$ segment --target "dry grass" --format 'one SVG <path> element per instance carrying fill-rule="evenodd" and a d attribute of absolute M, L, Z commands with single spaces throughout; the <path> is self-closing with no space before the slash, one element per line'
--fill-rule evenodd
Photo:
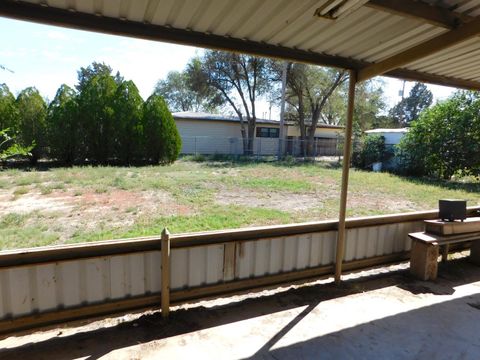
<path fill-rule="evenodd" d="M 262 163 L 200 162 L 182 160 L 169 167 L 85 167 L 61 168 L 39 171 L 8 170 L 0 172 L 0 245 L 2 249 L 157 234 L 167 225 L 173 233 L 328 219 L 337 217 L 341 170 L 328 164 L 278 164 Z M 469 205 L 477 205 L 480 199 L 480 187 L 479 183 L 439 182 L 422 179 L 409 179 L 383 173 L 351 171 L 348 217 L 422 210 L 435 208 L 439 198 L 463 198 L 469 200 Z"/>

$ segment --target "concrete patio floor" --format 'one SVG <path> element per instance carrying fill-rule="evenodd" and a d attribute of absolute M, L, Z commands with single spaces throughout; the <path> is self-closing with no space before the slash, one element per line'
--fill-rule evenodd
<path fill-rule="evenodd" d="M 11 337 L 0 341 L 0 359 L 243 359 L 480 359 L 480 267 L 473 266 L 464 259 L 456 259 L 440 265 L 439 278 L 434 282 L 423 282 L 412 279 L 408 272 L 408 263 L 352 275 L 339 287 L 329 281 L 320 281 L 308 286 L 293 287 L 275 291 L 264 291 L 249 297 L 241 296 L 200 303 L 194 306 L 183 306 L 173 311 L 168 321 L 163 320 L 157 311 L 104 320 L 73 328 L 60 328 L 18 337 Z"/>

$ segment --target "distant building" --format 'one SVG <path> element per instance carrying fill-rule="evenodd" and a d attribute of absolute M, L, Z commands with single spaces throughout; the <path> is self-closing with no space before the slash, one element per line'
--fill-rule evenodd
<path fill-rule="evenodd" d="M 243 154 L 243 145 L 239 118 L 230 116 L 196 112 L 178 112 L 173 114 L 177 127 L 182 138 L 182 154 Z M 255 155 L 276 155 L 278 151 L 280 132 L 280 124 L 279 120 L 257 119 L 253 151 Z M 315 154 L 319 156 L 326 155 L 337 155 L 339 149 L 338 141 L 343 130 L 342 126 L 318 124 L 315 134 Z M 285 142 L 285 150 L 286 154 L 298 155 L 301 150 L 300 130 L 295 124 L 287 123 L 284 130 Z"/>
<path fill-rule="evenodd" d="M 402 137 L 408 132 L 408 128 L 386 129 L 380 128 L 376 128 L 378 129 L 374 129 L 365 131 L 366 134 L 374 134 L 383 136 L 385 139 L 385 145 L 389 146 L 393 146 L 399 143 Z"/>
<path fill-rule="evenodd" d="M 399 160 L 395 154 L 394 149 L 395 145 L 399 144 L 404 135 L 408 132 L 409 128 L 405 128 L 387 129 L 380 128 L 364 131 L 368 135 L 379 135 L 384 137 L 385 141 L 385 146 L 386 150 L 387 158 L 382 164 L 383 169 L 388 170 L 395 170 L 399 165 Z"/>

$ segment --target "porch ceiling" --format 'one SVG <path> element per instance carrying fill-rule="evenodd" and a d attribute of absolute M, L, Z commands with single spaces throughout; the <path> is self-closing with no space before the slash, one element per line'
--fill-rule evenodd
<path fill-rule="evenodd" d="M 2 0 L 0 4 L 0 16 L 108 33 L 196 46 L 229 50 L 341 68 L 358 70 L 360 81 L 381 74 L 388 76 L 470 89 L 480 89 L 480 40 L 480 0 L 445 0 L 441 1 L 387 0 L 295 0 L 43 0 Z M 314 15 L 342 1 L 354 6 L 333 20 Z M 331 11 L 326 15 L 336 17 L 335 11 Z"/>

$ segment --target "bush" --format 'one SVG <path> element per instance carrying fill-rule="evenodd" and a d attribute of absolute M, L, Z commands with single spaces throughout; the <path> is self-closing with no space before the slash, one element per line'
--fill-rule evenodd
<path fill-rule="evenodd" d="M 361 143 L 355 145 L 356 149 L 353 154 L 352 158 L 352 162 L 354 166 L 359 168 L 366 169 L 371 169 L 373 163 L 380 162 L 386 160 L 388 153 L 385 146 L 385 138 L 380 135 L 367 135 Z"/>
<path fill-rule="evenodd" d="M 181 139 L 174 120 L 163 98 L 158 95 L 151 95 L 144 104 L 143 111 L 143 121 L 145 153 L 147 160 L 156 164 L 159 163 L 166 164 L 174 162 L 177 159 L 181 149 Z"/>
<path fill-rule="evenodd" d="M 397 155 L 401 166 L 406 174 L 417 176 L 428 176 L 449 179 L 455 174 L 480 176 L 480 97 L 478 93 L 459 91 L 451 98 L 438 104 L 422 113 L 419 119 L 413 122 L 409 132 L 402 139 L 398 147 Z"/>

